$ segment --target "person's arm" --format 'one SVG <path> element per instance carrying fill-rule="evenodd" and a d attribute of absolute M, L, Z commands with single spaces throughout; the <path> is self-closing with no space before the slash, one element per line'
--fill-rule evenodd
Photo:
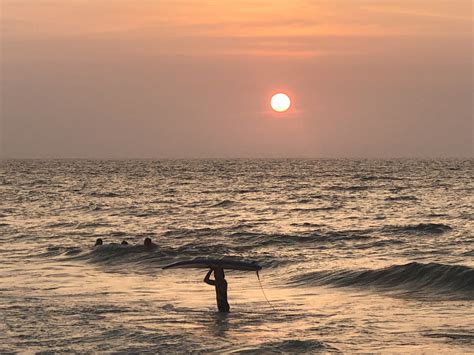
<path fill-rule="evenodd" d="M 213 271 L 211 268 L 206 275 L 203 281 L 208 284 L 211 285 L 215 286 L 215 281 L 209 279 L 211 274 Z"/>

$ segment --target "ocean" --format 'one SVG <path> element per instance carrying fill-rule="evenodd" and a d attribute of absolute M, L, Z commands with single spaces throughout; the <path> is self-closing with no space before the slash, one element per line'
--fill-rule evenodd
<path fill-rule="evenodd" d="M 0 167 L 0 352 L 220 352 L 224 353 L 283 352 L 422 352 L 465 353 L 474 351 L 474 160 L 279 160 L 3 160 Z M 215 290 L 203 282 L 206 270 L 190 269 L 161 270 L 165 264 L 194 257 L 226 257 L 258 262 L 263 267 L 258 281 L 255 272 L 227 271 L 230 314 L 216 312 Z M 149 236 L 158 247 L 148 251 L 142 243 Z M 103 239 L 104 246 L 93 247 L 97 237 Z M 119 245 L 125 239 L 129 246 Z"/>

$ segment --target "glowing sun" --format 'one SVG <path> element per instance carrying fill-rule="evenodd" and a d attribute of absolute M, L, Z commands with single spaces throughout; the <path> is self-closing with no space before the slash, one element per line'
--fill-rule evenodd
<path fill-rule="evenodd" d="M 274 95 L 273 95 L 271 99 L 270 104 L 273 110 L 277 112 L 284 112 L 288 110 L 291 104 L 291 100 L 290 100 L 289 96 L 283 93 L 278 93 Z"/>

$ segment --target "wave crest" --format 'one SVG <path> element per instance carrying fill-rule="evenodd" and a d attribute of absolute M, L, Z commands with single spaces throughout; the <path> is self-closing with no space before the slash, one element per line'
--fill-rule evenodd
<path fill-rule="evenodd" d="M 329 351 L 331 352 L 338 351 L 337 349 L 330 346 L 322 342 L 314 340 L 295 340 L 285 340 L 278 342 L 269 342 L 260 344 L 258 347 L 254 347 L 241 349 L 238 352 L 242 354 L 249 353 L 249 354 L 258 353 L 304 353 L 325 352 Z"/>
<path fill-rule="evenodd" d="M 301 286 L 307 286 L 308 284 L 325 285 L 329 285 L 337 287 L 356 287 L 369 286 L 389 290 L 406 292 L 407 293 L 417 293 L 425 295 L 436 294 L 434 295 L 447 294 L 460 298 L 474 299 L 474 269 L 460 265 L 449 265 L 434 263 L 423 264 L 423 263 L 412 262 L 404 265 L 393 265 L 386 268 L 371 270 L 363 270 L 323 271 L 311 272 L 293 279 L 292 283 Z"/>
<path fill-rule="evenodd" d="M 436 223 L 421 223 L 414 225 L 405 225 L 385 226 L 382 230 L 387 232 L 394 233 L 422 234 L 442 234 L 453 229 L 449 226 L 444 224 Z"/>

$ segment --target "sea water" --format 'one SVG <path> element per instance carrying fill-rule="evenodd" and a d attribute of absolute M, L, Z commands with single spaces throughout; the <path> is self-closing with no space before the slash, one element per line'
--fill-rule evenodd
<path fill-rule="evenodd" d="M 0 166 L 0 351 L 113 352 L 354 352 L 474 352 L 474 253 L 473 160 L 169 160 L 99 161 L 77 160 L 5 160 Z M 261 263 L 260 284 L 254 272 L 226 271 L 231 312 L 227 315 L 216 312 L 215 290 L 201 281 L 207 270 L 182 269 L 161 270 L 162 266 L 185 258 L 204 257 L 232 257 Z M 146 236 L 159 246 L 151 251 L 142 246 Z M 94 248 L 95 239 L 102 238 L 105 245 Z M 118 245 L 126 239 L 130 246 Z"/>

